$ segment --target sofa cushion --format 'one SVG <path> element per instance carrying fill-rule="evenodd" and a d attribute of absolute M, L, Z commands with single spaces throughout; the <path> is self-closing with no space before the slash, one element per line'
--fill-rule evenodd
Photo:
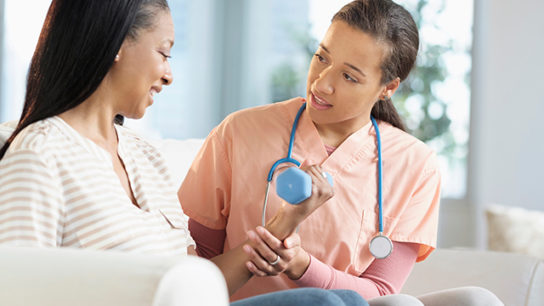
<path fill-rule="evenodd" d="M 194 159 L 201 147 L 205 139 L 187 139 L 183 140 L 165 139 L 166 140 L 150 141 L 161 153 L 166 162 L 166 164 L 170 172 L 172 180 L 176 188 L 179 188 L 189 169 Z"/>
<path fill-rule="evenodd" d="M 501 252 L 464 249 L 437 249 L 424 261 L 416 264 L 401 292 L 417 296 L 432 292 L 452 288 L 468 286 L 482 287 L 491 291 L 506 305 L 544 306 L 544 264 L 542 260 L 526 255 Z"/>
<path fill-rule="evenodd" d="M 220 270 L 210 261 L 193 256 L 170 257 L 83 249 L 59 248 L 33 248 L 0 246 L 0 305 L 54 305 L 58 306 L 73 305 L 89 306 L 96 305 L 112 306 L 117 305 L 146 306 L 204 305 L 228 306 L 228 296 L 226 284 Z"/>
<path fill-rule="evenodd" d="M 14 130 L 17 124 L 17 121 L 11 121 L 4 123 L 0 124 L 0 147 L 4 145 L 5 141 L 10 137 Z"/>
<path fill-rule="evenodd" d="M 486 210 L 486 214 L 488 233 L 488 246 L 489 250 L 512 252 L 529 255 L 544 259 L 544 212 L 516 207 L 511 207 L 496 205 L 491 205 Z"/>

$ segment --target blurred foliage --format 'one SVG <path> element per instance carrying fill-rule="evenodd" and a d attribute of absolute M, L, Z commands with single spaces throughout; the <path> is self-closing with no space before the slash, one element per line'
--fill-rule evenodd
<path fill-rule="evenodd" d="M 301 31 L 296 31 L 291 28 L 287 29 L 290 33 L 293 41 L 301 50 L 302 55 L 304 56 L 306 65 L 302 67 L 298 67 L 290 60 L 279 64 L 274 70 L 271 77 L 271 89 L 272 101 L 283 101 L 296 96 L 305 96 L 305 89 L 308 66 L 319 44 L 317 40 L 309 34 L 311 29 L 310 23 Z"/>
<path fill-rule="evenodd" d="M 283 101 L 296 96 L 300 95 L 298 88 L 299 83 L 304 80 L 301 74 L 294 68 L 292 64 L 288 63 L 283 63 L 276 67 L 271 77 L 272 85 L 271 90 L 272 101 L 278 102 L 279 101 Z"/>
<path fill-rule="evenodd" d="M 420 49 L 415 66 L 406 80 L 402 82 L 394 97 L 395 106 L 404 120 L 411 134 L 423 141 L 426 142 L 440 138 L 441 142 L 441 154 L 448 156 L 452 153 L 456 145 L 455 140 L 449 129 L 451 122 L 447 112 L 448 105 L 436 96 L 436 91 L 432 89 L 446 79 L 448 71 L 442 59 L 443 54 L 453 49 L 451 40 L 445 44 L 430 44 L 426 41 L 420 40 Z M 423 11 L 428 4 L 428 0 L 419 0 L 414 8 L 406 7 L 412 15 L 419 29 L 423 26 L 434 26 L 431 24 L 423 24 Z M 420 112 L 410 112 L 411 108 L 407 107 L 411 100 L 419 106 Z M 441 9 L 435 12 L 437 15 L 441 13 L 444 7 L 444 0 L 441 0 Z"/>
<path fill-rule="evenodd" d="M 416 64 L 409 76 L 401 85 L 393 97 L 394 102 L 410 133 L 424 142 L 434 141 L 439 143 L 438 148 L 440 154 L 453 158 L 453 154 L 456 144 L 455 139 L 449 129 L 451 122 L 447 111 L 448 105 L 436 96 L 436 87 L 446 79 L 448 71 L 442 58 L 443 54 L 453 49 L 451 40 L 445 44 L 431 44 L 421 40 L 420 50 Z M 274 101 L 282 101 L 298 95 L 305 95 L 305 91 L 300 89 L 302 82 L 305 85 L 308 66 L 300 68 L 295 67 L 293 63 L 287 61 L 277 67 L 273 72 L 271 79 L 271 89 Z M 302 32 L 294 32 L 291 28 L 293 40 L 308 58 L 309 63 L 319 43 L 310 34 L 310 25 Z M 433 26 L 432 24 L 423 24 L 423 12 L 428 4 L 428 0 L 418 0 L 413 7 L 405 6 L 411 13 L 419 28 Z M 432 0 L 441 2 L 441 7 L 444 8 L 444 0 Z M 438 10 L 435 14 L 440 14 L 441 10 Z"/>

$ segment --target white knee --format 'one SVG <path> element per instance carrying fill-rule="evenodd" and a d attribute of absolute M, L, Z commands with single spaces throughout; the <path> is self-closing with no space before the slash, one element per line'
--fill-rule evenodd
<path fill-rule="evenodd" d="M 404 294 L 392 294 L 394 295 L 389 295 L 377 297 L 372 299 L 368 300 L 369 306 L 395 306 L 399 305 L 406 306 L 423 306 L 424 304 L 419 300 L 416 297 Z"/>
<path fill-rule="evenodd" d="M 458 287 L 460 288 L 455 288 L 438 291 L 419 296 L 417 297 L 425 306 L 444 305 L 469 306 L 477 305 L 480 306 L 504 306 L 504 304 L 497 296 L 487 289 L 480 287 Z"/>

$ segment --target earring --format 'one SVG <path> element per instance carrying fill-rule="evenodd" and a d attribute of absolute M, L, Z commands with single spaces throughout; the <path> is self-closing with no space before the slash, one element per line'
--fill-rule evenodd
<path fill-rule="evenodd" d="M 387 102 L 391 101 L 390 100 L 390 97 L 388 95 L 384 95 L 383 99 L 382 100 L 382 101 Z"/>
<path fill-rule="evenodd" d="M 120 57 L 118 53 L 115 57 L 115 61 L 119 61 Z"/>

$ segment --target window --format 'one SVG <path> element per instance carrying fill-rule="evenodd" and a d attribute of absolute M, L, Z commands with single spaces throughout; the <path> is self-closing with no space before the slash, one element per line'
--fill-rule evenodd
<path fill-rule="evenodd" d="M 396 106 L 412 134 L 429 145 L 438 153 L 443 175 L 443 187 L 442 196 L 449 198 L 463 198 L 466 192 L 466 162 L 468 141 L 470 92 L 469 81 L 471 68 L 472 14 L 473 5 L 472 0 L 447 1 L 443 0 L 428 1 L 424 0 L 400 0 L 396 2 L 411 12 L 420 30 L 421 47 L 416 66 L 409 77 L 393 97 Z M 311 56 L 318 41 L 324 36 L 333 14 L 350 0 L 331 1 L 308 0 L 308 20 L 311 25 L 305 32 L 295 32 L 293 26 L 284 26 L 283 30 L 291 34 L 283 36 L 299 46 L 298 51 Z M 273 100 L 281 100 L 298 95 L 305 95 L 305 80 L 307 65 L 299 65 L 297 61 L 292 60 L 295 51 L 291 50 L 285 62 L 278 63 L 271 74 L 272 93 L 279 93 Z"/>
<path fill-rule="evenodd" d="M 149 137 L 185 138 L 204 137 L 228 114 L 239 109 L 305 95 L 306 75 L 310 59 L 319 41 L 323 36 L 334 13 L 349 0 L 262 0 L 258 1 L 190 0 L 169 0 L 176 29 L 176 42 L 172 52 L 171 64 L 175 82 L 157 96 L 154 103 L 142 120 L 128 120 L 127 124 Z M 466 167 L 469 115 L 469 75 L 471 67 L 472 14 L 473 0 L 399 0 L 414 16 L 420 27 L 421 50 L 416 69 L 392 98 L 413 135 L 426 142 L 438 152 L 443 174 L 443 197 L 462 198 L 466 191 Z M 22 108 L 27 70 L 49 3 L 43 0 L 5 0 L 0 110 L 0 121 L 17 119 Z"/>
<path fill-rule="evenodd" d="M 26 77 L 31 57 L 35 48 L 42 25 L 49 5 L 49 1 L 37 0 L 28 0 L 24 1 L 12 0 L 4 0 L 4 19 L 1 36 L 3 49 L 1 53 L 0 51 L 2 64 L 0 66 L 2 69 L 0 77 L 1 82 L 0 103 L 0 122 L 18 119 L 22 110 L 26 86 Z"/>

